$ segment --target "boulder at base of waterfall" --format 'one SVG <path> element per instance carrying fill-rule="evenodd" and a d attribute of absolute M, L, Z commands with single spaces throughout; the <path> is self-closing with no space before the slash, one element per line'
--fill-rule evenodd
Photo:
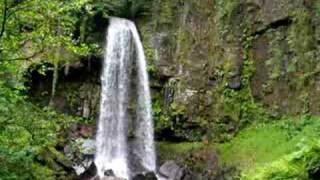
<path fill-rule="evenodd" d="M 95 141 L 91 139 L 77 138 L 79 139 L 72 140 L 69 144 L 64 147 L 64 152 L 67 158 L 71 161 L 72 161 L 72 166 L 74 170 L 75 170 L 77 175 L 83 174 L 83 173 L 88 170 L 93 163 L 95 150 Z"/>
<path fill-rule="evenodd" d="M 138 175 L 134 176 L 132 180 L 157 180 L 157 178 L 154 172 L 149 172 L 145 173 L 137 174 Z"/>
<path fill-rule="evenodd" d="M 193 177 L 191 172 L 187 171 L 187 169 L 185 168 L 180 168 L 174 161 L 170 160 L 171 161 L 167 161 L 160 167 L 159 171 L 160 175 L 164 177 L 165 178 L 172 180 L 181 180 L 188 179 L 188 180 Z"/>
<path fill-rule="evenodd" d="M 108 169 L 110 170 L 106 170 L 104 173 L 105 176 L 108 177 L 115 177 L 115 175 L 112 169 Z"/>
<path fill-rule="evenodd" d="M 90 167 L 87 169 L 81 174 L 80 173 L 79 179 L 82 180 L 90 180 L 95 178 L 97 173 L 97 169 L 94 163 L 91 163 Z"/>
<path fill-rule="evenodd" d="M 104 176 L 106 176 L 102 178 L 98 178 L 98 180 L 125 180 L 127 179 L 120 178 L 115 176 L 115 175 L 112 169 L 108 169 L 110 170 L 106 170 L 104 173 Z"/>

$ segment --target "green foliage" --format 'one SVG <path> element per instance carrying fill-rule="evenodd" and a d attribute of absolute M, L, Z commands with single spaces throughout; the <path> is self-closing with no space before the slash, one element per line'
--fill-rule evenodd
<path fill-rule="evenodd" d="M 313 33 L 311 25 L 311 16 L 307 10 L 302 9 L 298 9 L 292 13 L 293 18 L 293 22 L 294 24 L 290 27 L 289 32 L 288 43 L 291 50 L 292 51 L 299 57 L 300 57 L 301 61 L 305 58 L 302 57 L 309 51 L 313 49 L 312 44 L 313 46 Z M 304 59 L 307 60 L 309 59 Z"/>
<path fill-rule="evenodd" d="M 253 42 L 254 37 L 248 36 L 245 33 L 242 38 L 243 56 L 243 64 L 241 76 L 241 89 L 236 90 L 234 89 L 230 89 L 228 86 L 227 78 L 224 78 L 224 82 L 225 86 L 220 87 L 213 95 L 219 94 L 215 98 L 221 104 L 216 108 L 217 114 L 217 119 L 215 123 L 212 128 L 215 137 L 219 140 L 227 140 L 233 137 L 236 132 L 242 128 L 255 122 L 263 122 L 268 118 L 268 114 L 261 105 L 257 103 L 252 95 L 251 88 L 251 80 L 256 70 L 253 58 L 250 51 L 252 40 Z M 223 71 L 227 72 L 229 67 L 225 67 Z M 222 94 L 223 96 L 219 95 Z"/>
<path fill-rule="evenodd" d="M 85 9 L 90 12 L 90 7 L 91 0 L 63 1 L 57 0 L 48 1 L 36 0 L 16 1 L 4 0 L 0 5 L 0 76 L 0 166 L 2 167 L 0 171 L 0 179 L 65 179 L 70 176 L 63 169 L 60 164 L 65 160 L 63 155 L 54 148 L 62 141 L 61 136 L 61 132 L 68 128 L 70 124 L 79 121 L 78 119 L 62 115 L 57 113 L 51 109 L 47 108 L 42 109 L 27 101 L 22 94 L 26 91 L 24 76 L 26 69 L 33 65 L 44 61 L 50 63 L 45 63 L 39 70 L 40 73 L 44 73 L 52 67 L 46 64 L 55 64 L 55 77 L 53 83 L 53 93 L 57 82 L 57 76 L 58 66 L 71 61 L 81 56 L 85 56 L 96 49 L 96 44 L 87 44 L 80 42 L 80 38 L 74 34 L 77 29 L 77 25 L 80 20 L 76 15 Z"/>
<path fill-rule="evenodd" d="M 253 122 L 257 118 L 263 118 L 264 111 L 259 106 L 259 105 L 254 102 L 254 98 L 252 96 L 250 84 L 250 81 L 255 71 L 255 65 L 253 64 L 253 60 L 249 56 L 248 52 L 244 52 L 244 65 L 243 67 L 241 83 L 242 83 L 242 88 L 240 91 L 228 89 L 225 89 L 224 93 L 225 101 L 226 108 L 231 110 L 229 111 L 239 108 L 239 120 L 243 122 L 241 123 L 248 123 Z M 263 119 L 257 119 L 261 121 Z"/>
<path fill-rule="evenodd" d="M 270 68 L 270 76 L 269 74 L 270 80 L 270 84 L 272 84 L 275 80 L 279 80 L 282 74 L 283 76 L 282 64 L 285 58 L 285 53 L 281 47 L 281 41 L 282 43 L 284 38 L 281 32 L 273 32 L 276 33 L 271 35 L 275 37 L 275 38 L 270 41 L 269 44 L 270 48 L 269 53 L 271 54 L 271 58 L 266 61 L 265 63 L 268 68 L 269 70 Z M 295 67 L 296 66 L 289 66 L 291 67 L 287 70 L 290 71 L 294 71 Z"/>
<path fill-rule="evenodd" d="M 159 102 L 159 99 L 155 99 L 154 101 L 153 99 L 153 115 L 155 123 L 155 132 L 158 134 L 162 134 L 162 139 L 168 140 L 173 139 L 180 139 L 192 141 L 195 141 L 200 139 L 202 134 L 200 133 L 199 128 L 199 122 L 195 122 L 185 121 L 185 119 L 184 115 L 186 111 L 185 106 L 175 103 L 177 102 L 172 102 L 172 103 L 168 105 L 167 109 L 164 109 L 164 105 L 163 104 Z M 171 132 L 171 134 L 163 134 L 163 132 Z"/>
<path fill-rule="evenodd" d="M 163 108 L 162 104 L 158 101 L 160 100 L 155 100 L 152 105 L 153 111 L 153 116 L 155 123 L 155 132 L 157 133 L 161 133 L 161 131 L 165 129 L 174 130 L 173 123 L 168 115 L 166 115 L 162 108 Z"/>
<path fill-rule="evenodd" d="M 65 177 L 69 175 L 63 173 L 63 169 L 58 167 L 57 159 L 63 157 L 55 148 L 60 141 L 60 132 L 68 128 L 70 124 L 78 120 L 73 118 L 58 114 L 48 108 L 41 109 L 28 102 L 16 91 L 9 89 L 1 84 L 0 87 L 1 91 L 0 108 L 0 166 L 2 167 L 0 170 L 0 179 L 53 179 Z"/>
<path fill-rule="evenodd" d="M 237 0 L 231 0 L 227 1 L 223 0 L 215 0 L 216 5 L 217 9 L 217 13 L 216 18 L 217 16 L 217 21 L 221 38 L 224 38 L 225 36 L 226 35 L 232 31 L 231 27 L 234 16 L 237 12 L 240 9 L 238 9 L 241 2 Z"/>
<path fill-rule="evenodd" d="M 173 159 L 182 164 L 186 164 L 190 167 L 196 167 L 198 162 L 190 161 L 189 157 L 191 157 L 192 152 L 198 152 L 205 148 L 213 150 L 218 149 L 220 167 L 233 167 L 242 172 L 242 179 L 259 179 L 263 180 L 272 179 L 289 179 L 291 178 L 304 179 L 317 171 L 319 167 L 319 151 L 320 145 L 317 139 L 320 134 L 320 124 L 319 117 L 313 117 L 308 115 L 304 115 L 300 117 L 285 117 L 274 122 L 262 123 L 257 122 L 244 129 L 234 138 L 228 142 L 224 143 L 219 143 L 206 145 L 202 143 L 175 143 L 163 142 L 157 143 L 157 149 L 161 160 Z"/>
<path fill-rule="evenodd" d="M 48 1 L 37 0 L 15 1 L 6 1 L 0 4 L 0 18 L 2 22 L 0 38 L 0 69 L 4 72 L 0 74 L 3 81 L 10 82 L 9 86 L 16 88 L 23 87 L 24 82 L 23 77 L 24 73 L 30 64 L 42 61 L 49 62 L 56 65 L 55 72 L 60 64 L 70 62 L 80 56 L 85 56 L 96 50 L 97 46 L 94 44 L 87 44 L 80 42 L 80 38 L 75 35 L 77 29 L 77 25 L 80 20 L 77 14 L 81 12 L 84 7 L 90 12 L 90 6 L 91 0 L 63 1 L 56 0 Z M 53 94 L 57 81 L 57 72 L 55 76 L 53 83 Z M 7 78 L 6 74 L 14 74 L 14 78 Z"/>
<path fill-rule="evenodd" d="M 320 17 L 320 3 L 318 0 L 315 5 L 315 10 L 317 14 L 318 17 Z"/>
<path fill-rule="evenodd" d="M 254 124 L 243 130 L 233 139 L 229 142 L 222 144 L 217 144 L 217 148 L 221 157 L 222 163 L 224 163 L 228 166 L 235 166 L 245 174 L 249 173 L 255 177 L 256 172 L 259 167 L 269 167 L 269 164 L 272 164 L 288 154 L 294 153 L 297 143 L 299 146 L 309 144 L 307 143 L 299 143 L 304 139 L 316 139 L 319 135 L 320 124 L 319 121 L 319 117 L 312 117 L 308 115 L 304 115 L 300 117 L 288 117 L 269 123 L 262 123 Z M 292 164 L 289 166 L 284 166 L 284 169 L 288 170 L 289 172 L 301 174 L 305 173 L 305 169 L 292 169 Z M 273 170 L 270 166 L 268 171 Z M 314 157 L 317 158 L 318 154 Z M 307 162 L 312 162 L 308 160 Z"/>
<path fill-rule="evenodd" d="M 167 25 L 171 23 L 172 23 L 172 19 L 174 16 L 172 8 L 173 8 L 172 5 L 172 1 L 168 0 L 161 0 L 160 3 L 160 8 L 161 6 L 159 17 L 159 24 L 162 24 Z"/>
<path fill-rule="evenodd" d="M 129 19 L 133 19 L 139 17 L 139 16 L 143 16 L 147 14 L 150 8 L 152 1 L 153 0 L 106 0 L 108 1 L 104 1 L 106 7 L 110 15 L 114 16 L 121 17 Z"/>
<path fill-rule="evenodd" d="M 264 84 L 264 91 L 265 95 L 276 93 L 284 86 L 297 95 L 296 101 L 298 100 L 304 104 L 304 107 L 301 106 L 301 113 L 310 108 L 309 107 L 308 99 L 309 93 L 306 87 L 312 84 L 314 79 L 314 75 L 320 71 L 317 69 L 319 63 L 317 53 L 315 39 L 315 31 L 312 23 L 312 14 L 307 10 L 303 8 L 298 8 L 293 11 L 290 14 L 292 21 L 289 27 L 280 27 L 277 29 L 270 29 L 263 37 L 268 39 L 269 43 L 268 48 L 268 60 L 264 62 L 267 68 L 268 79 Z M 279 107 L 280 102 L 275 101 L 273 107 L 275 109 Z M 295 106 L 291 104 L 290 106 Z"/>
<path fill-rule="evenodd" d="M 292 153 L 283 157 L 276 161 L 261 167 L 258 167 L 242 175 L 242 179 L 247 180 L 259 180 L 270 179 L 274 180 L 279 179 L 288 179 L 307 180 L 312 173 L 316 173 L 320 167 L 320 154 L 319 156 L 320 148 L 320 144 L 319 140 L 312 139 L 307 141 L 301 142 L 299 146 L 299 150 Z"/>
<path fill-rule="evenodd" d="M 84 55 L 88 54 L 90 48 L 85 44 L 80 44 L 78 40 L 73 38 L 73 34 L 78 20 L 75 14 L 79 12 L 84 5 L 90 1 L 88 0 L 83 0 L 64 2 L 56 0 L 50 1 L 30 0 L 26 1 L 7 1 L 7 14 L 5 17 L 2 12 L 0 17 L 6 19 L 4 26 L 1 28 L 5 28 L 3 35 L 1 38 L 2 60 L 11 60 L 16 58 L 23 59 L 31 59 L 37 57 L 43 59 L 52 59 L 57 56 L 57 53 L 68 52 L 80 55 Z M 58 56 L 63 57 L 63 54 Z"/>
<path fill-rule="evenodd" d="M 295 10 L 297 11 L 292 12 L 293 20 L 293 24 L 290 28 L 288 34 L 287 41 L 290 49 L 290 53 L 294 55 L 290 61 L 288 67 L 288 75 L 292 75 L 296 77 L 296 80 L 292 82 L 300 88 L 304 88 L 303 87 L 309 79 L 310 74 L 313 72 L 317 72 L 318 70 L 316 67 L 318 63 L 318 59 L 316 53 L 317 52 L 315 43 L 314 38 L 314 33 L 313 28 L 311 22 L 311 17 L 310 13 L 306 10 L 300 9 Z"/>
<path fill-rule="evenodd" d="M 242 170 L 246 169 L 250 169 L 256 166 L 257 164 L 269 162 L 275 160 L 279 157 L 289 152 L 293 145 L 291 142 L 287 144 L 287 140 L 286 132 L 276 125 L 270 124 L 260 124 L 256 125 L 253 125 L 243 130 L 233 139 L 229 142 L 222 144 L 218 144 L 218 149 L 221 156 L 223 162 L 230 166 L 235 166 Z"/>
<path fill-rule="evenodd" d="M 156 145 L 158 153 L 159 151 L 159 156 L 161 160 L 176 160 L 180 161 L 180 163 L 184 160 L 180 158 L 186 158 L 191 151 L 203 147 L 203 144 L 195 142 L 186 143 L 188 142 L 182 143 L 177 143 L 163 142 L 158 142 Z"/>
<path fill-rule="evenodd" d="M 153 100 L 153 115 L 155 123 L 155 132 L 160 135 L 162 140 L 172 140 L 174 139 L 179 140 L 196 141 L 200 140 L 204 133 L 204 129 L 208 129 L 208 121 L 205 119 L 201 119 L 201 117 L 197 117 L 197 118 L 191 121 L 185 117 L 186 110 L 186 106 L 174 101 L 169 104 L 165 105 L 160 101 L 160 97 L 158 97 Z"/>

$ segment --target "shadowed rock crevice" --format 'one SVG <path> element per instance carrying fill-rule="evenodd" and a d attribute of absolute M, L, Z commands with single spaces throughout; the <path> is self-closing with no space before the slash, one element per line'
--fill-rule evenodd
<path fill-rule="evenodd" d="M 286 17 L 286 18 L 275 21 L 261 29 L 262 30 L 259 30 L 251 34 L 250 36 L 254 36 L 253 37 L 258 35 L 258 36 L 263 34 L 267 32 L 269 30 L 274 29 L 274 30 L 279 28 L 282 27 L 287 27 L 291 25 L 292 23 L 292 19 L 288 17 Z"/>

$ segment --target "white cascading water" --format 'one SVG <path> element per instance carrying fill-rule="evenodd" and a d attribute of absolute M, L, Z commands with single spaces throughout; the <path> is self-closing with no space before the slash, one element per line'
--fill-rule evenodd
<path fill-rule="evenodd" d="M 96 139 L 96 148 L 95 163 L 97 167 L 99 177 L 104 177 L 105 171 L 112 170 L 117 177 L 128 179 L 133 175 L 137 173 L 142 173 L 142 171 L 155 171 L 156 167 L 152 114 L 151 107 L 151 101 L 146 63 L 143 47 L 137 30 L 134 23 L 128 20 L 117 18 L 110 18 L 110 22 L 107 33 L 107 43 L 106 47 L 103 71 L 101 77 L 102 87 L 100 107 L 100 114 Z M 132 98 L 135 98 L 135 110 L 133 130 L 134 137 L 130 146 L 128 143 L 128 133 L 130 117 L 129 108 Z M 137 97 L 130 97 L 132 81 L 137 81 L 135 86 Z M 132 76 L 132 69 L 136 70 L 136 78 Z M 138 164 L 139 169 L 132 167 L 132 164 Z M 129 162 L 133 160 L 137 162 Z"/>

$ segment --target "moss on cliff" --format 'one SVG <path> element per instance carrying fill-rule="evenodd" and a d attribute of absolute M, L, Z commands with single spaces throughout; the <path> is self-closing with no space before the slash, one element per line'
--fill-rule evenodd
<path fill-rule="evenodd" d="M 148 55 L 150 70 L 156 86 L 154 95 L 157 131 L 160 135 L 168 134 L 179 139 L 198 140 L 205 138 L 219 141 L 229 139 L 243 127 L 255 121 L 263 121 L 267 118 L 289 114 L 295 114 L 311 111 L 316 113 L 318 104 L 309 98 L 312 94 L 317 94 L 315 88 L 317 81 L 314 76 L 318 73 L 317 66 L 317 42 L 312 41 L 316 33 L 315 26 L 317 22 L 315 19 L 316 3 L 304 4 L 298 0 L 292 3 L 286 0 L 269 2 L 261 5 L 260 1 L 245 0 L 241 1 L 198 1 L 191 0 L 183 2 L 175 1 L 167 1 L 155 2 L 152 11 L 152 16 L 139 22 L 144 44 Z M 169 103 L 164 103 L 169 88 L 173 97 Z"/>

